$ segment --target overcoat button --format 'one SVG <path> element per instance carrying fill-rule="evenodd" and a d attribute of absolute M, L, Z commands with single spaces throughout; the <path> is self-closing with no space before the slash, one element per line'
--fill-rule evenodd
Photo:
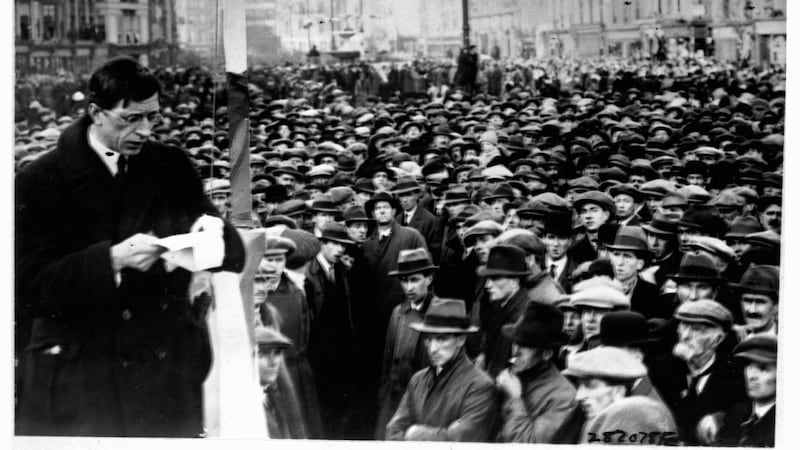
<path fill-rule="evenodd" d="M 132 313 L 127 309 L 126 309 L 122 311 L 122 316 L 123 320 L 127 321 L 131 319 L 132 317 Z"/>

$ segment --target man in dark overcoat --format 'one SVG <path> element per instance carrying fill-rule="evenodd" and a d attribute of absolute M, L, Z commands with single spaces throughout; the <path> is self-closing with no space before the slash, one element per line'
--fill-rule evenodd
<path fill-rule="evenodd" d="M 33 319 L 24 358 L 24 373 L 17 427 L 20 434 L 107 436 L 197 436 L 203 433 L 203 383 L 212 363 L 208 331 L 205 319 L 208 299 L 189 299 L 190 272 L 181 268 L 170 271 L 158 257 L 165 249 L 157 244 L 158 238 L 203 229 L 218 234 L 225 243 L 220 269 L 238 272 L 244 267 L 244 247 L 236 230 L 222 219 L 204 193 L 191 162 L 182 151 L 150 140 L 153 125 L 159 121 L 160 84 L 156 78 L 134 60 L 124 57 L 110 60 L 91 75 L 88 113 L 63 131 L 56 147 L 16 174 L 16 302 Z"/>

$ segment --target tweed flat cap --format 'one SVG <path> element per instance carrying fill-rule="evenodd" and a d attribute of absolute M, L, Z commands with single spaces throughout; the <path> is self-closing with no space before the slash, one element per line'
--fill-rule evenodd
<path fill-rule="evenodd" d="M 587 307 L 616 310 L 630 308 L 630 299 L 620 290 L 614 287 L 606 285 L 596 285 L 583 288 L 579 291 L 572 294 L 570 298 L 570 305 L 576 308 Z"/>
<path fill-rule="evenodd" d="M 758 333 L 747 338 L 734 347 L 733 352 L 733 357 L 753 361 L 764 364 L 777 364 L 777 355 L 778 345 L 777 338 L 774 334 L 764 333 Z"/>
<path fill-rule="evenodd" d="M 728 330 L 734 321 L 729 310 L 716 301 L 708 299 L 703 299 L 695 301 L 687 302 L 680 305 L 674 315 L 675 318 L 683 322 L 694 323 L 701 323 L 722 328 L 724 330 Z"/>
<path fill-rule="evenodd" d="M 723 241 L 717 238 L 705 236 L 692 236 L 690 240 L 688 247 L 692 249 L 704 251 L 728 261 L 732 261 L 735 259 L 736 255 L 735 251 Z"/>
<path fill-rule="evenodd" d="M 562 371 L 562 375 L 580 378 L 607 378 L 621 380 L 634 380 L 642 377 L 647 374 L 647 369 L 642 362 L 627 351 L 620 348 L 603 346 L 575 354 L 569 358 L 568 367 Z"/>

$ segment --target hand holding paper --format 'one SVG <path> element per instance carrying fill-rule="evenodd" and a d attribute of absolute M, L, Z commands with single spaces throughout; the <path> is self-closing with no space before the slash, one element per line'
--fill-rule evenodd
<path fill-rule="evenodd" d="M 221 265 L 224 257 L 223 224 L 222 220 L 217 217 L 202 215 L 191 228 L 190 233 L 170 236 L 159 240 L 156 244 L 168 250 L 160 256 L 165 262 L 166 271 L 173 271 L 177 266 L 193 272 L 211 269 Z"/>

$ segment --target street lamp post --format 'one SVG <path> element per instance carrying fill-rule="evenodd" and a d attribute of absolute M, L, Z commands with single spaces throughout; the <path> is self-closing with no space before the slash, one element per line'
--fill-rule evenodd
<path fill-rule="evenodd" d="M 470 43 L 469 36 L 470 31 L 469 20 L 469 14 L 468 7 L 469 9 L 468 0 L 462 0 L 462 10 L 463 32 L 463 37 L 462 39 L 464 47 L 469 47 Z"/>

